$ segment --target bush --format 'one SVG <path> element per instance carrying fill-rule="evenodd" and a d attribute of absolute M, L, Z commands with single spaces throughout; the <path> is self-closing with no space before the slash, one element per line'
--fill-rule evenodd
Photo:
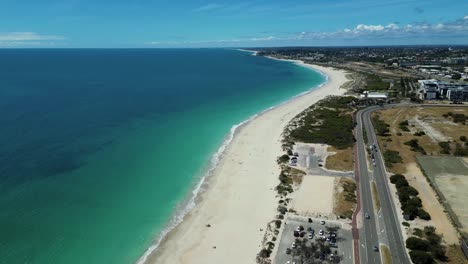
<path fill-rule="evenodd" d="M 449 142 L 439 142 L 438 144 L 441 149 L 441 153 L 444 154 L 450 154 L 450 150 L 451 150 Z"/>
<path fill-rule="evenodd" d="M 413 134 L 416 136 L 422 136 L 427 134 L 423 131 L 419 131 Z"/>
<path fill-rule="evenodd" d="M 402 225 L 408 227 L 410 227 L 410 224 L 407 222 L 402 222 Z"/>
<path fill-rule="evenodd" d="M 409 125 L 407 120 L 403 121 L 399 123 L 399 128 L 404 131 L 408 132 L 410 131 L 408 127 L 408 125 Z"/>
<path fill-rule="evenodd" d="M 285 206 L 279 205 L 277 209 L 279 213 L 280 212 L 283 216 L 287 211 L 287 208 Z"/>
<path fill-rule="evenodd" d="M 431 217 L 429 213 L 423 209 L 421 208 L 419 208 L 418 213 L 418 217 L 424 220 L 431 220 Z"/>
<path fill-rule="evenodd" d="M 423 237 L 424 234 L 422 229 L 418 228 L 414 228 L 413 232 L 413 236 L 414 235 L 418 237 Z"/>
<path fill-rule="evenodd" d="M 401 187 L 398 191 L 402 193 L 405 193 L 411 196 L 417 196 L 419 193 L 416 189 L 411 186 L 405 186 Z"/>
<path fill-rule="evenodd" d="M 406 205 L 416 207 L 422 207 L 422 202 L 420 198 L 416 197 L 413 197 L 409 199 L 406 203 Z"/>
<path fill-rule="evenodd" d="M 385 122 L 381 120 L 377 117 L 373 117 L 375 118 L 372 118 L 372 122 L 377 133 L 377 135 L 382 136 L 388 136 L 390 131 L 389 129 L 389 125 L 385 123 Z"/>
<path fill-rule="evenodd" d="M 275 220 L 275 225 L 277 229 L 278 227 L 278 230 L 281 226 L 281 222 L 282 224 L 281 220 Z"/>
<path fill-rule="evenodd" d="M 395 174 L 391 176 L 390 179 L 391 183 L 395 184 L 397 181 L 404 180 L 406 181 L 406 179 L 404 175 L 399 174 Z"/>
<path fill-rule="evenodd" d="M 423 153 L 421 154 L 426 154 L 425 150 L 419 145 L 418 139 L 413 139 L 403 143 L 406 145 L 410 146 L 412 151 L 419 152 Z"/>
<path fill-rule="evenodd" d="M 391 150 L 385 150 L 383 154 L 385 162 L 387 166 L 391 167 L 391 164 L 396 163 L 401 163 L 402 161 L 402 159 L 400 155 L 399 156 L 399 152 Z"/>
<path fill-rule="evenodd" d="M 466 136 L 460 136 L 460 141 L 465 142 L 466 142 L 467 138 Z"/>
<path fill-rule="evenodd" d="M 429 254 L 423 251 L 415 250 L 409 252 L 411 260 L 414 264 L 430 264 L 434 263 L 434 261 L 433 257 Z"/>
<path fill-rule="evenodd" d="M 262 258 L 266 258 L 270 257 L 270 255 L 272 251 L 269 249 L 262 249 L 258 255 L 260 255 L 258 256 Z"/>
<path fill-rule="evenodd" d="M 456 146 L 454 153 L 455 156 L 468 156 L 468 148 L 465 146 L 464 148 L 461 144 L 457 143 Z"/>
<path fill-rule="evenodd" d="M 277 161 L 279 164 L 283 163 L 287 163 L 290 159 L 290 157 L 286 154 L 285 154 L 281 156 L 277 159 Z"/>
<path fill-rule="evenodd" d="M 420 250 L 425 251 L 429 250 L 429 242 L 420 238 L 416 237 L 409 237 L 406 241 L 406 248 L 407 248 L 411 250 Z"/>

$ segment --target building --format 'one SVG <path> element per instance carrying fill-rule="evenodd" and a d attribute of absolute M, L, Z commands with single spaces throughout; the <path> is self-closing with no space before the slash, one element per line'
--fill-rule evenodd
<path fill-rule="evenodd" d="M 464 84 L 460 84 L 452 83 L 445 82 L 434 79 L 428 80 L 418 80 L 419 85 L 418 94 L 419 99 L 429 100 L 440 99 L 447 99 L 453 101 L 468 101 L 467 95 L 468 91 L 468 85 Z"/>
<path fill-rule="evenodd" d="M 388 98 L 388 94 L 384 93 L 373 92 L 365 91 L 360 96 L 361 99 L 368 99 L 383 100 L 387 100 Z"/>

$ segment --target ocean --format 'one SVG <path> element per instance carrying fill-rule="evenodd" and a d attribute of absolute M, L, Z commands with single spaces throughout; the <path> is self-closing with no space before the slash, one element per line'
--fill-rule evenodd
<path fill-rule="evenodd" d="M 0 56 L 0 263 L 50 264 L 55 263 L 134 263 L 157 241 L 159 236 L 176 222 L 191 205 L 188 201 L 201 179 L 216 162 L 216 154 L 232 135 L 233 127 L 259 112 L 279 104 L 324 82 L 325 78 L 321 74 L 289 62 L 273 60 L 237 50 L 219 49 L 2 49 Z"/>

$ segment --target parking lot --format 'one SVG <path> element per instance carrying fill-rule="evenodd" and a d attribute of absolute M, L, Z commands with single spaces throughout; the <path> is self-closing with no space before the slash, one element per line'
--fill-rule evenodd
<path fill-rule="evenodd" d="M 309 223 L 308 218 L 297 216 L 288 216 L 278 245 L 278 249 L 274 263 L 279 264 L 294 263 L 298 264 L 315 263 L 336 263 L 353 264 L 353 254 L 352 235 L 350 227 L 343 226 L 341 222 L 326 220 L 322 225 L 320 221 L 323 219 L 312 218 L 312 223 Z M 292 249 L 292 244 L 298 239 L 303 241 L 305 240 L 308 247 L 313 243 L 317 246 L 319 244 L 318 240 L 322 240 L 325 245 L 330 245 L 330 241 L 326 241 L 325 237 L 331 237 L 331 233 L 327 233 L 327 227 L 335 228 L 338 231 L 331 232 L 336 234 L 336 241 L 335 246 L 330 247 L 332 256 L 339 256 L 341 261 L 331 260 L 330 255 L 328 255 L 321 260 L 318 254 L 311 257 L 315 262 L 311 262 L 301 261 L 301 257 L 297 253 L 297 249 Z M 299 226 L 303 226 L 306 233 L 303 238 L 294 236 L 294 232 Z M 309 239 L 309 228 L 313 228 L 314 232 L 312 239 Z M 319 233 L 320 229 L 324 231 L 323 239 Z M 286 252 L 288 248 L 292 251 L 286 254 Z M 338 254 L 334 254 L 336 250 Z"/>

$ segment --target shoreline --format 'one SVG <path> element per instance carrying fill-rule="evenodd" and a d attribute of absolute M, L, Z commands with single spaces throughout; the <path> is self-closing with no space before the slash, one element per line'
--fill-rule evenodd
<path fill-rule="evenodd" d="M 342 94 L 343 90 L 339 89 L 331 93 L 326 93 L 335 86 L 341 86 L 346 80 L 343 72 L 322 67 L 309 65 L 299 61 L 288 60 L 301 66 L 313 69 L 326 77 L 326 81 L 318 86 L 312 87 L 306 91 L 250 117 L 244 121 L 232 127 L 229 134 L 211 159 L 206 173 L 194 187 L 191 195 L 179 206 L 177 214 L 173 216 L 167 228 L 162 231 L 157 243 L 153 244 L 136 263 L 165 263 L 169 261 L 179 263 L 195 263 L 191 261 L 184 261 L 186 255 L 195 247 L 200 246 L 198 241 L 205 237 L 207 232 L 202 231 L 211 231 L 216 228 L 207 227 L 209 219 L 200 222 L 198 218 L 208 215 L 200 211 L 211 211 L 214 207 L 219 209 L 219 205 L 212 206 L 208 204 L 215 202 L 223 204 L 223 199 L 219 200 L 210 199 L 216 191 L 214 187 L 219 187 L 220 177 L 227 178 L 223 168 L 230 165 L 236 165 L 233 161 L 237 155 L 231 150 L 236 147 L 236 142 L 250 127 L 255 126 L 259 119 L 264 120 L 265 116 L 272 115 L 284 108 L 289 108 L 297 101 L 304 101 L 307 96 L 314 101 L 296 109 L 295 114 L 289 112 L 290 118 L 277 120 L 281 123 L 288 123 L 290 119 L 315 102 L 329 94 Z M 266 221 L 256 228 L 264 228 L 274 215 L 276 205 L 274 201 L 276 194 L 273 189 L 276 185 L 278 173 L 272 172 L 269 181 L 275 183 L 262 192 L 273 199 L 271 203 L 272 209 L 268 215 Z M 280 153 L 280 147 L 272 153 L 274 157 L 268 160 L 262 159 L 266 161 L 270 164 L 261 168 L 277 171 L 276 158 Z M 252 263 L 260 249 L 254 246 L 261 242 L 264 231 L 257 235 L 258 239 L 248 249 L 256 251 L 252 256 Z M 204 249 L 195 255 L 205 255 L 214 250 L 221 252 L 212 246 Z M 325 72 L 331 75 L 340 75 L 341 83 L 334 83 Z M 280 145 L 279 141 L 280 133 L 268 141 L 269 144 Z M 188 236 L 192 243 L 188 243 L 186 236 L 187 232 L 197 233 L 193 236 Z M 168 253 L 168 248 L 176 250 L 178 254 Z M 225 190 L 230 192 L 237 190 L 227 186 Z M 228 219 L 220 219 L 220 223 L 233 221 Z M 223 216 L 222 209 L 219 216 L 215 214 L 209 218 Z M 178 244 L 177 240 L 184 240 L 183 246 Z M 207 259 L 202 257 L 202 262 L 206 263 Z M 284 126 L 280 126 L 281 132 Z M 220 207 L 225 208 L 226 204 Z M 214 259 L 210 261 L 220 261 Z M 253 193 L 258 192 L 254 189 Z"/>

